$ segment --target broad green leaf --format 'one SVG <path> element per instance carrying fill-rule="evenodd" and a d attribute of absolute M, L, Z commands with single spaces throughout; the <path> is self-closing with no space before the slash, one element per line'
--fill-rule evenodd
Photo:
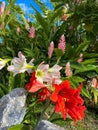
<path fill-rule="evenodd" d="M 53 22 L 56 18 L 62 14 L 62 9 L 60 9 L 55 12 L 54 13 L 53 17 L 51 18 L 51 22 Z"/>
<path fill-rule="evenodd" d="M 7 129 L 10 130 L 30 130 L 30 127 L 23 124 L 20 124 L 13 126 Z"/>
<path fill-rule="evenodd" d="M 96 68 L 98 68 L 94 65 L 82 65 L 80 69 L 79 67 L 79 69 L 75 71 L 75 74 L 88 71 L 93 71 L 91 70 L 97 71 Z"/>
<path fill-rule="evenodd" d="M 88 92 L 84 87 L 82 87 L 81 94 L 86 97 L 90 99 L 91 97 L 90 92 L 89 94 L 89 90 Z"/>
<path fill-rule="evenodd" d="M 79 45 L 76 49 L 75 53 L 78 55 L 79 55 L 81 51 L 85 51 L 87 49 L 90 42 L 89 41 L 85 41 L 85 42 L 79 44 Z"/>
<path fill-rule="evenodd" d="M 84 58 L 93 58 L 98 57 L 98 54 L 97 53 L 93 53 L 89 52 L 91 53 L 84 52 Z"/>
<path fill-rule="evenodd" d="M 78 76 L 73 76 L 69 78 L 71 79 L 77 82 L 78 83 L 80 83 L 86 80 Z"/>
<path fill-rule="evenodd" d="M 64 3 L 61 3 L 57 5 L 54 9 L 55 10 L 60 9 L 58 8 L 62 8 L 63 4 Z"/>
<path fill-rule="evenodd" d="M 94 100 L 96 105 L 98 102 L 98 90 L 97 89 L 92 87 L 92 91 L 94 95 Z"/>
<path fill-rule="evenodd" d="M 71 67 L 71 68 L 76 69 L 81 69 L 81 68 L 83 65 L 79 63 L 74 61 L 70 61 Z"/>
<path fill-rule="evenodd" d="M 73 57 L 74 55 L 74 51 L 71 45 L 68 43 L 66 46 L 65 53 L 64 54 L 65 58 L 68 58 L 69 59 Z M 69 50 L 70 50 L 70 51 L 69 52 Z"/>
<path fill-rule="evenodd" d="M 0 83 L 0 87 L 5 94 L 8 93 L 9 90 L 8 89 L 5 85 Z"/>
<path fill-rule="evenodd" d="M 92 58 L 93 59 L 88 59 L 82 62 L 81 63 L 81 64 L 86 65 L 87 64 L 91 64 L 96 63 L 96 59 Z"/>
<path fill-rule="evenodd" d="M 57 57 L 58 58 L 62 56 L 63 55 L 63 51 L 61 49 L 55 48 L 54 51 Z"/>

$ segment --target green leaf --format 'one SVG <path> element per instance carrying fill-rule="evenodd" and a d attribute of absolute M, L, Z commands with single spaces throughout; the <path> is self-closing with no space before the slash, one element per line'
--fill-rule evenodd
<path fill-rule="evenodd" d="M 79 69 L 84 65 L 82 65 L 79 63 L 74 61 L 70 61 L 71 67 L 71 68 L 75 69 Z"/>
<path fill-rule="evenodd" d="M 84 52 L 84 58 L 93 58 L 98 57 L 98 54 L 96 53 L 90 53 Z"/>
<path fill-rule="evenodd" d="M 57 57 L 58 58 L 62 56 L 63 55 L 63 51 L 61 49 L 55 48 L 54 51 Z"/>
<path fill-rule="evenodd" d="M 23 124 L 20 124 L 13 126 L 7 129 L 10 130 L 30 130 L 30 127 Z"/>
<path fill-rule="evenodd" d="M 8 93 L 9 90 L 8 89 L 6 86 L 0 83 L 0 87 L 5 94 Z"/>
<path fill-rule="evenodd" d="M 92 91 L 94 95 L 94 99 L 96 105 L 98 101 L 98 90 L 97 89 L 92 87 Z"/>
<path fill-rule="evenodd" d="M 78 83 L 80 83 L 86 80 L 78 76 L 73 76 L 69 78 L 72 79 Z"/>
<path fill-rule="evenodd" d="M 84 65 L 85 64 L 91 64 L 96 63 L 96 59 L 92 58 L 94 59 L 89 59 L 82 62 L 80 63 Z"/>
<path fill-rule="evenodd" d="M 81 51 L 85 51 L 87 49 L 90 42 L 88 41 L 84 41 L 86 42 L 81 43 L 76 49 L 75 53 L 78 55 L 79 55 Z"/>
<path fill-rule="evenodd" d="M 47 22 L 46 22 L 44 17 L 41 16 L 43 15 L 39 13 L 34 6 L 31 5 L 31 6 L 36 12 L 36 18 L 38 22 L 39 22 L 42 27 L 44 31 L 47 36 L 49 35 L 49 31 L 47 30 L 49 30 Z"/>
<path fill-rule="evenodd" d="M 62 9 L 60 9 L 55 12 L 54 13 L 53 18 L 52 16 L 51 21 L 52 23 L 55 19 L 56 18 L 62 14 Z"/>
<path fill-rule="evenodd" d="M 75 71 L 75 74 L 83 72 L 90 71 L 92 70 L 97 71 L 96 67 L 97 68 L 95 65 L 82 65 L 80 69 L 79 67 L 79 69 Z"/>
<path fill-rule="evenodd" d="M 88 91 L 83 87 L 81 91 L 81 94 L 86 97 L 90 99 L 91 97 L 89 91 Z"/>

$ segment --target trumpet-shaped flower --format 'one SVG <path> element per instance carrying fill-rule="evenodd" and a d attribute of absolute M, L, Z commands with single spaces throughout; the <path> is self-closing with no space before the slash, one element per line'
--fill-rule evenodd
<path fill-rule="evenodd" d="M 43 63 L 39 65 L 36 71 L 36 76 L 37 80 L 43 83 L 45 83 L 49 85 L 50 86 L 53 84 L 58 83 L 56 84 L 60 84 L 61 83 L 60 76 L 60 70 L 63 68 L 56 64 L 52 67 L 50 69 L 48 64 L 43 64 Z"/>
<path fill-rule="evenodd" d="M 51 89 L 52 84 L 56 83 L 60 84 L 58 83 L 61 83 L 60 76 L 60 72 L 59 72 L 62 67 L 58 66 L 60 65 L 55 65 L 51 68 L 49 70 L 49 66 L 50 65 L 41 63 L 38 67 L 37 70 L 32 73 L 32 76 L 30 80 L 30 83 L 27 84 L 26 87 L 27 88 L 29 92 L 34 92 L 38 91 L 38 90 L 43 88 L 43 87 L 47 88 L 47 92 L 52 90 Z M 46 92 L 46 88 L 44 92 L 43 90 L 42 93 Z"/>
<path fill-rule="evenodd" d="M 33 63 L 31 66 L 30 64 L 26 62 L 26 59 L 24 55 L 20 52 L 19 51 L 18 56 L 20 58 L 15 57 L 12 61 L 13 65 L 9 66 L 8 66 L 7 70 L 13 72 L 14 74 L 14 76 L 19 73 L 22 73 L 26 71 L 31 70 L 32 67 L 33 69 Z M 32 62 L 34 61 L 32 60 L 31 60 Z"/>
<path fill-rule="evenodd" d="M 48 74 L 49 72 L 47 79 L 48 84 L 52 85 L 53 84 L 60 84 L 61 82 L 60 75 L 60 71 L 62 68 L 62 67 L 56 64 L 48 70 Z"/>
<path fill-rule="evenodd" d="M 41 63 L 38 67 L 36 71 L 36 76 L 37 80 L 43 83 L 44 81 L 45 83 L 48 75 L 49 66 L 50 65 L 46 64 Z"/>
<path fill-rule="evenodd" d="M 64 54 L 66 45 L 65 36 L 63 34 L 60 38 L 59 44 L 58 45 L 58 49 L 61 49 L 63 52 Z"/>
<path fill-rule="evenodd" d="M 32 76 L 30 79 L 30 82 L 25 85 L 27 86 L 25 86 L 28 91 L 32 93 L 36 92 L 42 88 L 46 87 L 43 83 L 38 80 L 37 81 L 36 75 L 36 71 L 33 71 Z"/>
<path fill-rule="evenodd" d="M 29 91 L 27 92 L 34 93 L 40 90 L 40 92 L 38 94 L 39 101 L 42 102 L 46 100 L 50 95 L 50 90 L 48 90 L 47 85 L 46 85 L 41 82 L 36 78 L 36 73 L 38 72 L 34 71 L 33 71 L 31 79 L 30 77 L 30 82 L 26 84 L 25 88 Z"/>
<path fill-rule="evenodd" d="M 80 91 L 82 87 L 82 84 L 76 89 L 71 88 L 70 83 L 68 80 L 63 81 L 60 85 L 55 84 L 54 87 L 55 88 L 54 92 L 50 97 L 51 101 L 53 101 L 56 106 L 55 108 L 55 112 L 61 112 L 64 119 L 66 119 L 67 114 L 69 114 L 72 118 L 74 121 L 75 124 L 77 120 L 80 120 L 84 118 L 84 114 L 85 106 L 83 105 L 84 103 L 83 99 L 80 96 Z"/>
<path fill-rule="evenodd" d="M 53 40 L 50 44 L 50 45 L 48 49 L 48 57 L 51 58 L 53 53 L 54 47 L 54 43 Z"/>

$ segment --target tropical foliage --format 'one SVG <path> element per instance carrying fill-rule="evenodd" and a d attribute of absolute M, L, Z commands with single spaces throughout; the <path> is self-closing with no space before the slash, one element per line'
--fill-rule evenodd
<path fill-rule="evenodd" d="M 41 9 L 41 12 L 38 11 L 36 7 L 31 4 L 32 10 L 34 10 L 34 14 L 30 14 L 30 19 L 34 20 L 28 20 L 25 15 L 25 13 L 19 6 L 15 4 L 15 0 L 7 0 L 6 3 L 1 3 L 0 10 L 0 59 L 0 97 L 6 94 L 16 87 L 22 87 L 26 88 L 28 92 L 27 103 L 28 108 L 22 125 L 18 125 L 20 129 L 24 126 L 26 130 L 31 128 L 34 128 L 38 122 L 40 120 L 44 118 L 54 122 L 57 120 L 63 120 L 62 115 L 65 120 L 66 118 L 66 114 L 70 115 L 76 124 L 76 121 L 84 118 L 84 113 L 85 107 L 89 107 L 89 104 L 93 105 L 97 105 L 98 99 L 98 53 L 97 55 L 98 47 L 98 4 L 97 0 L 61 0 L 63 1 L 55 0 L 51 0 L 52 9 L 49 9 L 44 3 L 39 0 L 35 1 Z M 57 116 L 55 112 L 62 112 Z M 50 109 L 54 109 L 51 113 Z M 68 120 L 72 120 L 68 116 Z M 79 95 L 81 90 L 81 96 Z M 74 99 L 74 101 L 71 100 Z"/>

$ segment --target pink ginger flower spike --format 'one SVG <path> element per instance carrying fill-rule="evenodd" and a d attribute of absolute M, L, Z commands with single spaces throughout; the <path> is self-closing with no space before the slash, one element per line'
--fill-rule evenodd
<path fill-rule="evenodd" d="M 77 62 L 80 63 L 83 61 L 83 56 L 82 52 L 79 56 L 79 60 L 78 58 Z"/>
<path fill-rule="evenodd" d="M 60 38 L 59 44 L 58 45 L 58 49 L 61 49 L 63 52 L 64 54 L 65 50 L 66 44 L 64 33 Z"/>
<path fill-rule="evenodd" d="M 17 27 L 16 30 L 17 33 L 20 33 L 20 27 Z"/>
<path fill-rule="evenodd" d="M 34 38 L 35 36 L 35 29 L 36 28 L 32 27 L 31 26 L 29 36 L 30 38 Z"/>
<path fill-rule="evenodd" d="M 5 2 L 2 2 L 0 9 L 0 15 L 3 15 L 4 13 L 5 6 Z"/>
<path fill-rule="evenodd" d="M 67 62 L 65 69 L 65 73 L 67 77 L 71 77 L 72 76 L 72 72 L 70 66 L 70 62 Z"/>
<path fill-rule="evenodd" d="M 54 44 L 53 40 L 50 44 L 50 46 L 48 48 L 48 58 L 51 58 L 54 50 Z"/>

